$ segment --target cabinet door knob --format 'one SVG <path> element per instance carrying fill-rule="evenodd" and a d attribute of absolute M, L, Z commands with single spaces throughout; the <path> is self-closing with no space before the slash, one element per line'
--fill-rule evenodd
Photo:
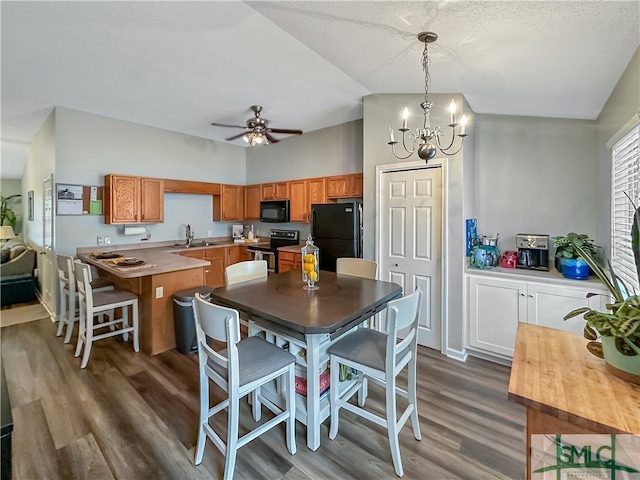
<path fill-rule="evenodd" d="M 529 294 L 529 298 L 533 298 L 533 295 Z"/>
<path fill-rule="evenodd" d="M 524 297 L 526 295 L 523 293 L 519 293 L 521 294 L 519 295 Z"/>

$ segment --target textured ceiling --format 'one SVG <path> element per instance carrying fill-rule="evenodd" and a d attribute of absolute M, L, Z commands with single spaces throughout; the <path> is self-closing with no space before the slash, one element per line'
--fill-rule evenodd
<path fill-rule="evenodd" d="M 432 93 L 463 93 L 474 111 L 480 113 L 595 119 L 640 42 L 640 1 L 463 2 L 445 1 L 432 2 L 1 2 L 2 177 L 20 178 L 28 145 L 55 105 L 221 141 L 239 131 L 211 126 L 211 121 L 242 125 L 250 115 L 249 105 L 261 104 L 273 128 L 298 128 L 309 131 L 361 118 L 363 96 L 373 93 L 422 93 L 424 82 L 420 61 L 422 47 L 415 34 L 429 29 L 439 34 L 438 42 L 430 46 Z"/>

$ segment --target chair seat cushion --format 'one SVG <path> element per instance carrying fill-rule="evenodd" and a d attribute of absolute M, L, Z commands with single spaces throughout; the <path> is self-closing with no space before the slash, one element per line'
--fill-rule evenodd
<path fill-rule="evenodd" d="M 257 336 L 253 336 L 244 339 L 237 343 L 239 367 L 239 385 L 243 386 L 272 373 L 286 366 L 295 362 L 295 357 L 288 352 L 272 344 Z M 226 369 L 209 359 L 208 364 L 211 368 L 224 378 L 227 378 L 227 374 Z M 227 358 L 227 348 L 217 353 Z"/>
<path fill-rule="evenodd" d="M 115 289 L 117 290 L 109 290 L 97 292 L 93 292 L 93 303 L 95 307 L 98 307 L 133 300 L 138 298 L 136 295 L 128 291 Z"/>
<path fill-rule="evenodd" d="M 380 371 L 385 371 L 385 362 L 387 335 L 369 328 L 362 328 L 346 336 L 331 346 L 328 350 L 328 354 L 334 354 L 341 357 Z"/>
<path fill-rule="evenodd" d="M 91 287 L 94 289 L 109 287 L 110 287 L 114 286 L 113 282 L 103 277 L 98 277 L 90 282 Z"/>

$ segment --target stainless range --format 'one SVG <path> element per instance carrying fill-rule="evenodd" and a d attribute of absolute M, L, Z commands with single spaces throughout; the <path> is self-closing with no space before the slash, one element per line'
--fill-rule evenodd
<path fill-rule="evenodd" d="M 252 253 L 254 260 L 258 260 L 263 259 L 267 261 L 269 272 L 278 272 L 278 254 L 277 250 L 279 247 L 297 245 L 299 244 L 299 231 L 295 230 L 270 230 L 270 242 L 269 246 L 248 246 L 248 251 Z"/>

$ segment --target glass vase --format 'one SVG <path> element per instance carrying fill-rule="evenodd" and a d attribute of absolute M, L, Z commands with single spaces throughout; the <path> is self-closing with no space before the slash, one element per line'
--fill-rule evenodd
<path fill-rule="evenodd" d="M 320 288 L 315 285 L 319 280 L 319 249 L 313 243 L 311 235 L 309 233 L 305 246 L 301 249 L 302 257 L 302 262 L 301 266 L 302 270 L 302 279 L 306 284 L 303 288 L 306 290 L 314 290 Z"/>

